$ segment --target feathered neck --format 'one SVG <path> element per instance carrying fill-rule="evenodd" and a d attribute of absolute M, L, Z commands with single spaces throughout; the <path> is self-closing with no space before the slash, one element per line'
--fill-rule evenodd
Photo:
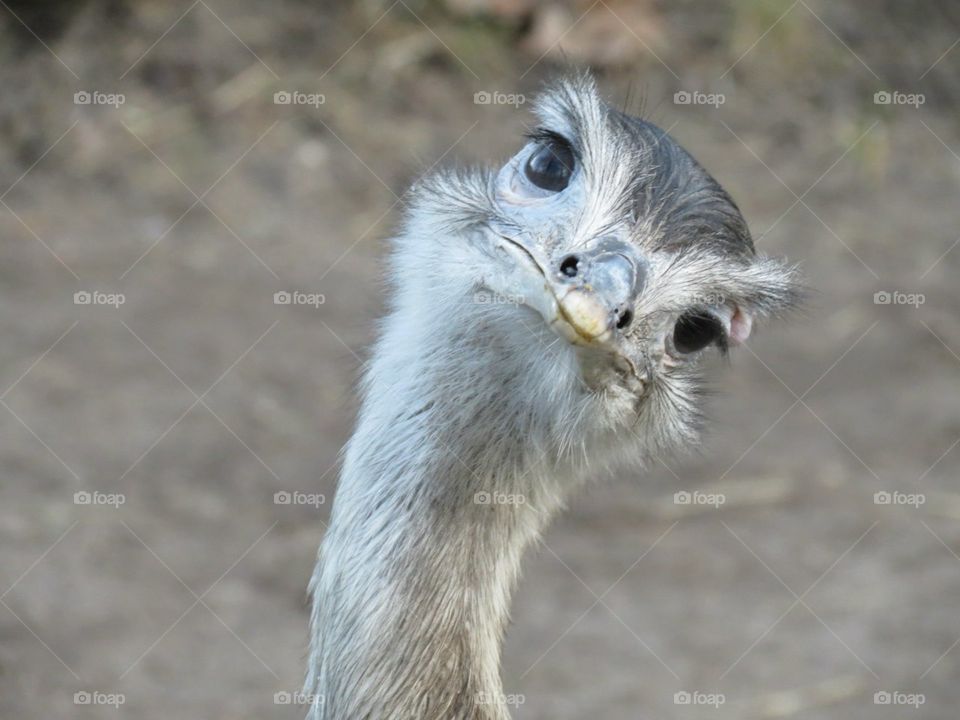
<path fill-rule="evenodd" d="M 400 307 L 389 317 L 366 378 L 357 428 L 347 447 L 331 520 L 312 580 L 311 652 L 305 692 L 316 697 L 312 720 L 350 720 L 387 717 L 397 720 L 507 720 L 499 672 L 500 649 L 521 555 L 561 504 L 564 471 L 555 460 L 556 448 L 537 408 L 543 405 L 545 386 L 566 367 L 551 368 L 541 348 L 518 353 L 501 331 L 486 333 L 480 321 L 440 329 L 423 321 L 423 307 Z M 522 347 L 531 346 L 530 330 L 523 330 Z M 478 318 L 490 321 L 489 307 Z M 557 355 L 556 364 L 570 361 Z"/>

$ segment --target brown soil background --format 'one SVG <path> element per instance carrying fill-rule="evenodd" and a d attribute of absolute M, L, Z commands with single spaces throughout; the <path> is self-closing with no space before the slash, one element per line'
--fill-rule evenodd
<path fill-rule="evenodd" d="M 338 451 L 350 432 L 355 405 L 353 388 L 383 301 L 380 260 L 405 187 L 434 163 L 502 161 L 519 145 L 528 108 L 473 104 L 475 91 L 532 94 L 564 58 L 595 66 L 609 95 L 668 128 L 737 198 L 763 251 L 799 260 L 815 293 L 803 316 L 761 333 L 715 373 L 714 424 L 704 447 L 691 456 L 590 485 L 528 559 L 504 653 L 505 690 L 524 696 L 515 718 L 798 718 L 955 720 L 960 702 L 960 463 L 958 238 L 960 13 L 951 2 L 834 4 L 822 0 L 628 3 L 364 2 L 353 4 L 203 0 L 196 2 L 11 3 L 0 8 L 0 484 L 0 718 L 298 718 L 304 708 L 274 703 L 274 694 L 300 687 L 306 638 L 305 588 L 333 493 Z M 672 493 L 695 489 L 727 495 L 721 509 L 677 507 Z M 326 295 L 320 308 L 274 305 L 274 292 L 297 289 Z M 324 492 L 321 508 L 273 504 L 276 491 Z M 876 505 L 874 492 L 895 490 L 927 497 L 920 508 Z M 325 94 L 320 107 L 275 105 L 272 94 L 286 90 Z M 73 304 L 78 290 L 124 293 L 120 308 Z M 124 693 L 120 708 L 73 704 L 78 690 Z M 923 693 L 918 709 L 874 704 L 875 691 Z M 119 108 L 73 104 L 75 91 L 124 93 Z M 74 504 L 74 492 L 124 493 L 119 509 Z M 680 690 L 724 693 L 720 708 L 674 704 Z M 723 92 L 721 107 L 674 104 L 675 91 Z M 877 290 L 924 294 L 922 307 L 876 305 Z M 876 105 L 875 91 L 924 93 L 924 105 Z"/>

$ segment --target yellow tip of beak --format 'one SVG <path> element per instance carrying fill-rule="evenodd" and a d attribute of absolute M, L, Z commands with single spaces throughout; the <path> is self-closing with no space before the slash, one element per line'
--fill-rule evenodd
<path fill-rule="evenodd" d="M 566 293 L 559 303 L 560 312 L 563 317 L 578 334 L 588 341 L 597 340 L 609 332 L 609 314 L 608 310 L 595 294 L 581 289 L 573 289 Z"/>

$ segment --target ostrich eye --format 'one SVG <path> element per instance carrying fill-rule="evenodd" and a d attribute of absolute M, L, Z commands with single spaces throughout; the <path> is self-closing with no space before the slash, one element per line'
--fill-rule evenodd
<path fill-rule="evenodd" d="M 551 138 L 542 142 L 529 157 L 524 169 L 526 177 L 537 187 L 553 192 L 559 192 L 566 188 L 569 183 L 574 167 L 574 157 L 573 152 L 569 144 L 560 139 Z"/>
<path fill-rule="evenodd" d="M 716 318 L 701 312 L 690 312 L 681 316 L 675 326 L 673 338 L 674 346 L 679 353 L 688 354 L 701 350 L 711 344 L 720 340 L 723 336 L 723 327 Z"/>

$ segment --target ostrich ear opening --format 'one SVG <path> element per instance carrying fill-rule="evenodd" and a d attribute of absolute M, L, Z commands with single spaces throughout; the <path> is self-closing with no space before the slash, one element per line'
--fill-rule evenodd
<path fill-rule="evenodd" d="M 711 313 L 722 325 L 729 344 L 735 346 L 744 343 L 749 337 L 752 330 L 754 317 L 751 311 L 735 303 L 729 302 L 712 309 Z"/>

